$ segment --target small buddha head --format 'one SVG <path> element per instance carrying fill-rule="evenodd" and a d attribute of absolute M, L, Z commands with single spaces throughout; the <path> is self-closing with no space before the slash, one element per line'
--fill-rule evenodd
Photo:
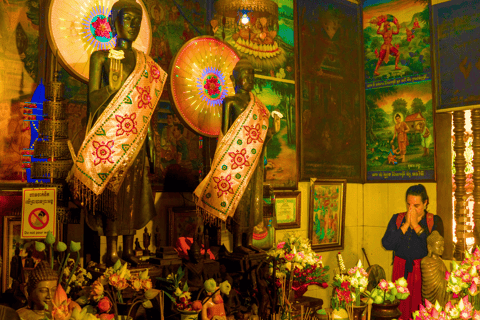
<path fill-rule="evenodd" d="M 50 268 L 50 265 L 45 261 L 40 261 L 30 274 L 29 277 L 27 287 L 29 307 L 34 310 L 44 310 L 45 306 L 51 304 L 51 300 L 53 299 L 57 286 L 58 278 L 58 273 Z"/>
<path fill-rule="evenodd" d="M 237 63 L 233 70 L 233 72 L 230 78 L 234 84 L 236 94 L 239 90 L 243 90 L 249 92 L 253 89 L 254 85 L 254 68 L 251 62 L 246 58 L 241 58 Z"/>
<path fill-rule="evenodd" d="M 202 257 L 200 243 L 199 245 L 198 241 L 196 237 L 194 237 L 194 240 L 188 251 L 188 254 L 190 262 L 195 263 L 195 264 L 201 261 Z"/>
<path fill-rule="evenodd" d="M 123 39 L 132 42 L 136 39 L 139 33 L 142 19 L 142 9 L 141 5 L 134 0 L 119 0 L 113 4 L 109 18 L 109 22 L 112 32 L 113 36 L 117 36 L 117 39 Z"/>
<path fill-rule="evenodd" d="M 444 239 L 437 230 L 434 230 L 427 238 L 427 242 L 428 256 L 431 257 L 436 256 L 440 256 L 443 254 L 444 250 Z"/>

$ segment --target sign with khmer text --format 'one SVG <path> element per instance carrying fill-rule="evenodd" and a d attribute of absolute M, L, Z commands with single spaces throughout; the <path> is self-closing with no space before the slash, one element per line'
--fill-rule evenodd
<path fill-rule="evenodd" d="M 21 226 L 21 238 L 45 238 L 49 230 L 55 237 L 56 225 L 56 196 L 57 188 L 23 188 L 23 195 L 22 217 Z"/>

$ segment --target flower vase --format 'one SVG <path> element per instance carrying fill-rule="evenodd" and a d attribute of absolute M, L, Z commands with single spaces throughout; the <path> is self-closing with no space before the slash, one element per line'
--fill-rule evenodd
<path fill-rule="evenodd" d="M 396 300 L 392 303 L 387 303 L 377 304 L 373 303 L 372 306 L 371 315 L 371 319 L 386 319 L 384 320 L 391 319 L 395 319 L 399 318 L 402 314 L 398 308 L 400 303 L 400 300 Z"/>
<path fill-rule="evenodd" d="M 347 306 L 347 308 L 349 316 L 349 320 L 360 320 L 362 319 L 362 315 L 368 304 L 362 303 L 358 306 L 354 304 L 353 305 Z"/>
<path fill-rule="evenodd" d="M 179 310 L 181 316 L 181 320 L 196 320 L 198 317 L 199 312 L 195 311 L 183 311 Z"/>
<path fill-rule="evenodd" d="M 297 287 L 292 287 L 292 289 L 294 292 L 294 299 L 296 300 L 301 298 L 307 292 L 308 288 L 308 284 L 303 284 Z"/>

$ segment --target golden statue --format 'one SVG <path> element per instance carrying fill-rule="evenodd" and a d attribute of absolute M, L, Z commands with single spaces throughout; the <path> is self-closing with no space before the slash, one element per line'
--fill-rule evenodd
<path fill-rule="evenodd" d="M 16 311 L 22 320 L 41 320 L 45 319 L 45 305 L 47 305 L 51 311 L 52 305 L 51 301 L 53 300 L 55 292 L 57 288 L 58 277 L 58 273 L 50 268 L 50 265 L 45 261 L 40 261 L 29 275 L 29 279 L 27 284 L 28 302 L 27 306 Z"/>
<path fill-rule="evenodd" d="M 443 254 L 444 248 L 444 239 L 438 231 L 434 230 L 427 238 L 427 243 L 428 255 L 421 260 L 422 284 L 422 297 L 433 304 L 437 301 L 443 308 L 447 301 L 447 294 L 446 290 L 447 286 L 447 282 L 445 279 L 446 267 L 440 256 Z"/>
<path fill-rule="evenodd" d="M 221 131 L 211 170 L 194 192 L 196 204 L 207 220 L 214 221 L 218 219 L 225 221 L 230 218 L 226 225 L 233 232 L 233 250 L 243 256 L 262 251 L 252 245 L 254 227 L 263 221 L 263 210 L 264 146 L 274 133 L 268 128 L 270 113 L 257 97 L 251 92 L 254 88 L 254 68 L 247 58 L 241 58 L 234 67 L 231 79 L 235 87 L 235 95 L 226 97 L 223 102 Z"/>
<path fill-rule="evenodd" d="M 140 261 L 135 256 L 133 244 L 136 231 L 143 228 L 155 214 L 154 200 L 148 176 L 154 162 L 153 135 L 150 123 L 166 79 L 166 73 L 146 54 L 133 48 L 132 44 L 139 35 L 142 18 L 142 7 L 134 0 L 119 0 L 113 4 L 109 20 L 113 35 L 117 35 L 115 48 L 110 50 L 99 50 L 92 53 L 90 60 L 87 134 L 78 154 L 74 167 L 74 175 L 75 195 L 87 209 L 86 222 L 91 228 L 107 238 L 106 265 L 111 266 L 118 260 L 117 247 L 117 237 L 123 235 L 123 246 L 122 259 L 135 265 Z"/>

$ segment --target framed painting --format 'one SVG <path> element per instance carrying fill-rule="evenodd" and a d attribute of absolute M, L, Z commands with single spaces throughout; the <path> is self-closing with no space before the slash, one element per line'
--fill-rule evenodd
<path fill-rule="evenodd" d="M 453 0 L 439 3 L 432 6 L 432 24 L 433 40 L 432 45 L 436 99 L 436 112 L 448 112 L 456 110 L 469 109 L 480 104 L 479 88 L 480 84 L 480 68 L 478 68 L 480 39 L 478 35 L 480 31 L 480 3 L 475 0 Z"/>
<path fill-rule="evenodd" d="M 277 230 L 284 229 L 300 228 L 301 224 L 301 191 L 293 191 L 291 192 L 275 192 L 275 210 L 277 222 Z"/>
<path fill-rule="evenodd" d="M 26 240 L 21 239 L 21 216 L 3 216 L 3 248 L 2 281 L 2 292 L 11 287 L 13 281 L 12 276 L 21 281 L 23 275 L 20 266 L 22 263 L 22 252 L 24 252 L 24 244 Z M 11 262 L 15 255 L 15 251 L 17 247 L 20 249 L 20 254 L 15 257 L 17 268 L 14 268 Z"/>
<path fill-rule="evenodd" d="M 298 0 L 297 5 L 298 29 L 297 27 L 299 77 L 297 83 L 299 100 L 299 126 L 301 126 L 300 141 L 300 180 L 307 181 L 311 178 L 346 179 L 350 182 L 362 182 L 364 178 L 364 160 L 363 97 L 363 77 L 361 41 L 361 11 L 359 5 L 346 0 L 326 0 L 322 1 Z"/>
<path fill-rule="evenodd" d="M 169 233 L 168 238 L 168 246 L 175 246 L 178 238 L 183 237 L 193 238 L 198 232 L 203 233 L 207 228 L 210 239 L 210 244 L 220 245 L 221 237 L 221 227 L 205 225 L 202 217 L 196 213 L 196 208 L 192 206 L 193 207 L 168 207 L 168 229 Z"/>
<path fill-rule="evenodd" d="M 340 179 L 318 180 L 314 177 L 310 181 L 310 207 L 309 212 L 308 235 L 311 241 L 312 249 L 316 251 L 320 251 L 343 250 L 344 246 L 345 228 L 345 214 L 346 192 L 347 179 Z"/>

